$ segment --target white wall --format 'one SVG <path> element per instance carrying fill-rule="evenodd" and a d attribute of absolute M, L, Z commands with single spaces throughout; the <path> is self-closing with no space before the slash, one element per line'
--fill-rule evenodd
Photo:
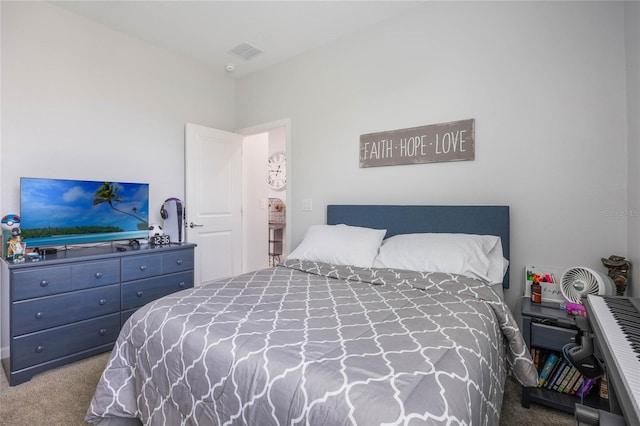
<path fill-rule="evenodd" d="M 2 2 L 2 120 L 1 141 L 2 213 L 19 212 L 19 176 L 146 182 L 150 183 L 150 222 L 160 222 L 159 209 L 164 199 L 171 196 L 184 197 L 184 124 L 190 122 L 227 130 L 234 130 L 234 82 L 188 59 L 167 52 L 44 2 Z"/>
<path fill-rule="evenodd" d="M 628 139 L 629 144 L 628 161 L 628 214 L 627 218 L 628 226 L 628 258 L 632 264 L 632 276 L 631 281 L 632 295 L 640 298 L 640 3 L 627 1 L 625 5 L 625 21 L 627 101 Z"/>
<path fill-rule="evenodd" d="M 242 216 L 243 242 L 243 272 L 248 272 L 269 267 L 268 248 L 269 233 L 268 226 L 269 215 L 267 178 L 268 174 L 268 159 L 270 148 L 269 132 L 263 132 L 242 137 L 242 156 L 243 174 L 242 178 L 243 196 Z"/>
<path fill-rule="evenodd" d="M 490 2 L 428 2 L 409 13 L 239 81 L 235 95 L 233 81 L 202 66 L 43 2 L 1 2 L 2 42 L 0 174 L 2 213 L 18 211 L 18 178 L 24 175 L 151 182 L 151 208 L 156 211 L 166 196 L 183 196 L 183 129 L 186 121 L 229 130 L 290 118 L 292 140 L 288 155 L 292 180 L 287 206 L 292 212 L 288 227 L 296 244 L 310 224 L 324 222 L 327 203 L 478 204 L 510 204 L 512 211 L 512 289 L 506 296 L 512 300 L 522 293 L 518 276 L 526 263 L 600 266 L 599 257 L 626 253 L 635 264 L 634 281 L 640 283 L 640 219 L 618 214 L 640 207 L 638 180 L 638 4 L 630 2 Z M 461 119 L 476 118 L 476 161 L 363 169 L 358 168 L 358 141 L 361 134 Z M 312 198 L 314 211 L 301 212 L 303 198 Z"/>
<path fill-rule="evenodd" d="M 401 16 L 238 81 L 236 95 L 237 120 L 240 128 L 287 117 L 291 119 L 292 145 L 290 156 L 293 185 L 287 207 L 294 210 L 288 227 L 296 246 L 309 224 L 324 223 L 326 203 L 473 204 L 505 204 L 511 206 L 512 246 L 511 290 L 506 293 L 511 306 L 523 292 L 521 276 L 526 263 L 565 266 L 585 265 L 603 270 L 600 257 L 627 251 L 626 218 L 617 214 L 627 208 L 627 142 L 625 80 L 624 3 L 568 2 L 428 2 Z M 476 161 L 360 169 L 358 165 L 359 135 L 468 118 L 476 118 Z M 303 198 L 312 198 L 314 211 L 301 212 Z"/>

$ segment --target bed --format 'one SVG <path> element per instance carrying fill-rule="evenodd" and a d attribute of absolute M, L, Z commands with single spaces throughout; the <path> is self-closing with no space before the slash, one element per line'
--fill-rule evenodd
<path fill-rule="evenodd" d="M 310 227 L 301 243 L 281 265 L 165 296 L 139 309 L 124 325 L 94 395 L 85 420 L 98 424 L 115 419 L 137 418 L 149 425 L 332 425 L 425 424 L 498 425 L 505 379 L 511 373 L 524 386 L 537 386 L 537 374 L 517 325 L 496 286 L 508 286 L 509 210 L 507 206 L 390 206 L 332 205 L 327 207 L 327 224 Z M 500 253 L 500 282 L 495 282 L 495 263 L 494 251 Z M 465 261 L 454 263 L 461 243 L 465 249 Z M 454 272 L 436 270 L 443 264 L 448 268 L 464 267 Z"/>

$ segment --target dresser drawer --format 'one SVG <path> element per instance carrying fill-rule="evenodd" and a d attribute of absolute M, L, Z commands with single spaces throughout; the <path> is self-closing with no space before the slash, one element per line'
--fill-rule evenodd
<path fill-rule="evenodd" d="M 536 347 L 540 347 L 557 351 L 561 351 L 563 346 L 570 343 L 570 339 L 576 335 L 577 331 L 572 329 L 562 328 L 533 322 L 531 325 L 531 346 Z"/>
<path fill-rule="evenodd" d="M 135 256 L 128 258 L 122 259 L 122 280 L 127 281 L 159 275 L 162 273 L 162 259 L 160 254 L 153 254 L 155 255 L 141 256 Z"/>
<path fill-rule="evenodd" d="M 49 361 L 106 344 L 115 342 L 119 332 L 120 324 L 120 314 L 116 313 L 106 316 L 92 319 L 18 337 L 13 339 L 13 348 L 11 356 L 13 365 L 11 370 L 17 370 Z"/>
<path fill-rule="evenodd" d="M 120 289 L 119 284 L 97 288 L 78 291 L 17 302 L 13 302 L 13 332 L 14 336 L 45 329 L 81 320 L 100 316 L 120 311 Z"/>
<path fill-rule="evenodd" d="M 194 269 L 194 250 L 181 250 L 168 253 L 162 255 L 162 263 L 163 273 L 171 273 L 175 272 L 186 271 Z"/>
<path fill-rule="evenodd" d="M 122 310 L 125 310 L 142 306 L 158 298 L 184 289 L 193 287 L 193 271 L 177 273 L 148 279 L 125 283 L 122 284 Z"/>
<path fill-rule="evenodd" d="M 11 271 L 12 301 L 42 296 L 59 293 L 71 290 L 71 266 L 63 266 L 59 267 L 37 267 L 29 270 Z"/>
<path fill-rule="evenodd" d="M 119 283 L 120 278 L 120 259 L 113 259 L 115 260 L 92 262 L 84 262 L 72 266 L 72 288 L 73 290 Z"/>

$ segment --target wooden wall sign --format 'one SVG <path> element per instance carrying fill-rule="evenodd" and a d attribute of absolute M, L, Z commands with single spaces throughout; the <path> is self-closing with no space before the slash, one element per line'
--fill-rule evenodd
<path fill-rule="evenodd" d="M 366 134 L 360 136 L 360 167 L 372 167 L 441 162 L 475 160 L 475 119 L 457 121 L 423 126 L 405 129 Z"/>

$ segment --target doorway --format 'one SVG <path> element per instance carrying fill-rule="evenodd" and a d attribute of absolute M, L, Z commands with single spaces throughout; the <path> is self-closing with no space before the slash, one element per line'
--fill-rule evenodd
<path fill-rule="evenodd" d="M 185 127 L 185 194 L 186 207 L 185 224 L 190 224 L 186 229 L 186 241 L 196 243 L 195 274 L 195 285 L 199 286 L 204 283 L 264 268 L 269 265 L 268 250 L 268 201 L 269 195 L 267 182 L 269 149 L 267 143 L 262 144 L 262 149 L 243 147 L 245 136 L 267 133 L 273 129 L 284 127 L 284 152 L 291 152 L 290 119 L 280 121 L 242 130 L 236 133 L 219 130 L 189 123 Z M 283 256 L 290 243 L 290 232 L 283 236 Z M 290 194 L 291 182 L 287 181 L 280 195 L 285 197 Z M 292 223 L 290 209 L 286 209 L 285 214 L 287 227 Z M 291 164 L 285 163 L 284 170 L 289 174 Z M 249 190 L 256 192 L 249 195 Z"/>
<path fill-rule="evenodd" d="M 243 273 L 276 265 L 286 257 L 288 251 L 290 235 L 287 229 L 290 225 L 290 215 L 287 200 L 287 196 L 291 187 L 289 176 L 290 165 L 288 159 L 290 132 L 289 119 L 240 130 L 239 132 L 243 137 Z"/>

